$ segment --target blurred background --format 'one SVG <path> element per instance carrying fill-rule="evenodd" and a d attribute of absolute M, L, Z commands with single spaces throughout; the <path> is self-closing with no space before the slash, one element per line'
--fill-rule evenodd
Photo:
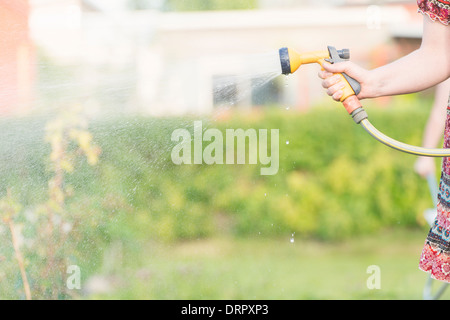
<path fill-rule="evenodd" d="M 347 117 L 341 106 L 330 99 L 321 86 L 317 65 L 304 66 L 292 76 L 273 76 L 262 81 L 255 75 L 242 74 L 237 61 L 259 65 L 264 72 L 269 55 L 285 45 L 300 51 L 326 50 L 327 45 L 351 49 L 351 60 L 367 68 L 379 67 L 420 47 L 422 23 L 415 1 L 301 0 L 1 0 L 0 5 L 0 129 L 0 299 L 420 299 L 428 275 L 418 270 L 419 257 L 429 228 L 423 213 L 434 206 L 426 181 L 413 172 L 416 157 L 393 151 L 373 140 Z M 193 121 L 202 119 L 204 128 L 280 129 L 280 169 L 275 176 L 260 176 L 260 165 L 174 165 L 170 157 L 174 144 L 170 136 L 175 129 L 184 128 L 193 133 Z M 425 125 L 432 105 L 434 89 L 422 93 L 365 101 L 374 125 L 400 141 L 420 145 Z M 368 267 L 375 265 L 381 269 L 381 288 L 368 287 Z M 68 266 L 77 266 L 79 274 L 68 273 Z"/>

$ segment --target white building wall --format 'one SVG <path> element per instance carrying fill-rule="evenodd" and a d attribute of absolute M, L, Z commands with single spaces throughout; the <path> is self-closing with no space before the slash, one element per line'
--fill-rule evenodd
<path fill-rule="evenodd" d="M 300 51 L 321 50 L 330 45 L 340 48 L 350 48 L 353 61 L 368 66 L 374 49 L 389 42 L 392 27 L 411 23 L 413 16 L 401 6 L 378 7 L 375 15 L 366 6 L 350 7 L 312 7 L 280 9 L 218 12 L 163 13 L 154 11 L 124 12 L 82 12 L 78 2 L 68 0 L 56 7 L 36 6 L 32 13 L 31 24 L 33 39 L 58 63 L 83 67 L 86 71 L 84 78 L 111 82 L 111 92 L 114 92 L 114 84 L 120 86 L 120 77 L 126 72 L 131 79 L 126 92 L 128 99 L 122 109 L 153 115 L 207 114 L 213 111 L 213 77 L 218 74 L 231 73 L 240 74 L 239 66 L 233 57 L 270 52 L 286 45 Z M 318 66 L 304 66 L 287 80 L 288 86 L 281 86 L 283 103 L 292 108 L 305 108 L 325 98 L 323 90 L 317 77 Z M 118 72 L 105 75 L 100 70 L 105 67 Z M 240 107 L 249 106 L 249 97 L 241 101 Z"/>

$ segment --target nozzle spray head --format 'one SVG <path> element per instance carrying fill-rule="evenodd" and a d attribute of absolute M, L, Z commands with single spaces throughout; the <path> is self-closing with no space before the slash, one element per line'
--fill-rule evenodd
<path fill-rule="evenodd" d="M 279 54 L 282 71 L 283 72 L 281 73 L 286 75 L 291 73 L 290 61 L 289 57 L 288 48 L 284 47 L 279 49 Z"/>
<path fill-rule="evenodd" d="M 279 49 L 279 54 L 282 71 L 282 74 L 288 75 L 294 72 L 300 67 L 301 63 L 301 61 L 300 54 L 294 50 L 286 47 L 284 47 Z"/>
<path fill-rule="evenodd" d="M 349 59 L 350 54 L 348 49 L 337 50 L 333 47 L 329 47 L 328 50 L 317 51 L 307 52 L 300 53 L 291 48 L 284 47 L 279 49 L 279 54 L 282 71 L 283 74 L 287 75 L 293 73 L 303 64 L 315 63 L 319 63 L 324 60 L 328 60 L 331 58 L 331 53 L 336 53 L 336 57 L 332 57 L 336 60 L 340 60 L 340 61 Z M 333 51 L 329 50 L 333 49 Z"/>

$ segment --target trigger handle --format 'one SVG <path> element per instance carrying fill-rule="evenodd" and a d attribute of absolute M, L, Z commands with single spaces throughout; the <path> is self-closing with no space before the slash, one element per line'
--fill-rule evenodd
<path fill-rule="evenodd" d="M 328 49 L 330 58 L 325 60 L 333 64 L 349 60 L 350 56 L 350 53 L 348 49 L 337 50 L 335 47 L 329 46 L 328 45 Z M 342 73 L 342 74 L 356 95 L 358 95 L 361 91 L 361 86 L 359 82 L 345 73 Z"/>

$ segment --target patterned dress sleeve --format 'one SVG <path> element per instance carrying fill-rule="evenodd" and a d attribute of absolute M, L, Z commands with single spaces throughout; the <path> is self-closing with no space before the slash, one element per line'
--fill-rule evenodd
<path fill-rule="evenodd" d="M 450 25 L 450 0 L 417 0 L 418 10 L 420 13 L 425 14 L 432 20 L 434 21 L 438 20 L 445 25 Z"/>

